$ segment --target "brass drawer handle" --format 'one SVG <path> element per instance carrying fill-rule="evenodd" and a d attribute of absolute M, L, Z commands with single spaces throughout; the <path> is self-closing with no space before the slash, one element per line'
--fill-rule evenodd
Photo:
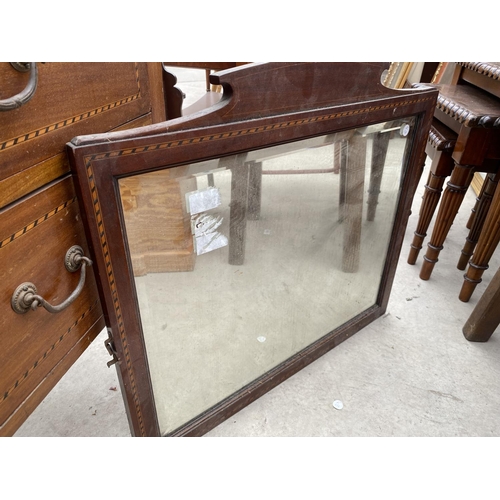
<path fill-rule="evenodd" d="M 86 266 L 92 266 L 92 261 L 83 255 L 83 250 L 80 246 L 75 245 L 68 250 L 65 257 L 65 267 L 70 272 L 74 272 L 81 268 L 81 273 L 79 283 L 75 289 L 65 301 L 58 305 L 53 305 L 47 302 L 44 298 L 37 294 L 37 290 L 34 284 L 30 282 L 23 283 L 16 288 L 11 300 L 11 304 L 14 311 L 19 314 L 24 314 L 30 309 L 35 310 L 39 307 L 44 307 L 49 313 L 57 313 L 63 310 L 76 300 L 83 288 L 85 282 L 86 272 Z"/>
<path fill-rule="evenodd" d="M 24 90 L 12 97 L 0 101 L 0 112 L 16 109 L 27 103 L 34 95 L 38 84 L 38 69 L 35 62 L 29 63 L 10 63 L 17 71 L 24 72 L 30 71 L 30 77 L 27 85 Z"/>

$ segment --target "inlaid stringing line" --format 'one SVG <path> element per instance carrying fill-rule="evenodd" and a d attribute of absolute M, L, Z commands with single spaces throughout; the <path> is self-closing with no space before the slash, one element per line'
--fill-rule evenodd
<path fill-rule="evenodd" d="M 0 404 L 6 400 L 12 393 L 16 389 L 23 383 L 34 370 L 42 364 L 42 363 L 68 335 L 99 303 L 99 300 L 96 300 L 90 307 L 87 311 L 86 311 L 60 336 L 57 339 L 45 353 L 39 358 L 35 361 L 33 365 L 20 376 L 18 377 L 16 381 L 9 389 L 5 391 L 0 402 Z"/>
<path fill-rule="evenodd" d="M 52 217 L 58 213 L 63 209 L 74 203 L 78 199 L 75 197 L 67 201 L 40 217 L 30 223 L 23 228 L 15 232 L 8 237 L 0 241 L 0 249 L 3 248 L 16 239 L 22 236 L 39 225 Z"/>
<path fill-rule="evenodd" d="M 85 156 L 85 161 L 92 157 L 92 161 L 144 153 L 150 151 L 167 149 L 208 142 L 269 131 L 316 122 L 323 121 L 377 111 L 431 100 L 431 98 L 423 98 L 399 103 L 375 106 L 355 110 L 351 110 L 305 119 L 292 120 L 264 126 L 250 128 L 215 134 L 182 140 L 175 140 L 146 146 L 106 152 L 101 154 Z"/>
<path fill-rule="evenodd" d="M 146 435 L 139 398 L 137 391 L 136 379 L 132 364 L 130 352 L 123 322 L 120 302 L 114 277 L 113 267 L 109 256 L 107 240 L 101 213 L 99 198 L 96 189 L 92 167 L 92 156 L 86 160 L 87 177 L 90 189 L 99 235 L 100 242 L 107 271 L 106 275 L 111 292 L 113 302 L 117 321 L 118 331 L 122 344 L 125 361 L 130 380 L 130 386 L 140 430 L 142 435 Z"/>
<path fill-rule="evenodd" d="M 46 134 L 73 124 L 87 119 L 102 113 L 139 99 L 141 96 L 141 88 L 138 67 L 136 63 L 135 68 L 136 75 L 137 93 L 119 100 L 82 113 L 66 119 L 30 132 L 26 134 L 5 141 L 0 144 L 0 151 L 2 151 L 30 140 L 37 138 Z"/>

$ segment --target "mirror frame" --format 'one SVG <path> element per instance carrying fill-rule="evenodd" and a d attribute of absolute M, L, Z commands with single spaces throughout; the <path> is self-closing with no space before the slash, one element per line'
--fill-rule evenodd
<path fill-rule="evenodd" d="M 398 90 L 387 88 L 381 83 L 390 63 L 254 63 L 211 75 L 211 84 L 223 86 L 223 97 L 217 105 L 193 115 L 131 130 L 75 138 L 67 147 L 77 187 L 110 339 L 109 343 L 115 353 L 117 367 L 132 434 L 136 436 L 160 436 L 131 262 L 127 242 L 118 184 L 120 178 L 225 156 L 412 116 L 416 117 L 416 125 L 407 152 L 399 199 L 376 304 L 308 346 L 259 378 L 174 431 L 171 436 L 201 436 L 385 313 L 414 193 L 419 181 L 425 160 L 425 147 L 438 93 L 435 89 L 425 88 Z"/>

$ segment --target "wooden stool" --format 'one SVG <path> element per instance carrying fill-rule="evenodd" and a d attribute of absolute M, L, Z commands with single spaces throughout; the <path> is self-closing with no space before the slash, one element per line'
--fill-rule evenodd
<path fill-rule="evenodd" d="M 455 146 L 456 140 L 456 134 L 436 119 L 434 119 L 432 123 L 426 148 L 426 155 L 432 159 L 429 175 L 422 200 L 417 224 L 407 262 L 412 265 L 416 263 L 417 258 L 427 233 L 428 228 L 433 217 L 441 195 L 443 185 L 446 178 L 451 175 L 454 163 L 451 154 Z"/>
<path fill-rule="evenodd" d="M 470 85 L 447 85 L 437 86 L 440 92 L 435 113 L 435 118 L 458 134 L 457 139 L 451 156 L 454 162 L 452 172 L 443 195 L 420 275 L 421 279 L 428 280 L 436 263 L 446 237 L 468 189 L 475 171 L 496 172 L 500 155 L 498 144 L 498 137 L 500 121 L 500 101 L 488 93 Z"/>

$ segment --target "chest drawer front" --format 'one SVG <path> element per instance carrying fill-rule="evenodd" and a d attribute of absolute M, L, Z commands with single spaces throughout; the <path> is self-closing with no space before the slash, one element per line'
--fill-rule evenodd
<path fill-rule="evenodd" d="M 37 293 L 55 306 L 64 301 L 78 285 L 80 272 L 69 273 L 64 266 L 65 252 L 73 245 L 82 246 L 85 255 L 89 256 L 78 204 L 71 176 L 51 184 L 21 202 L 12 205 L 0 212 L 0 279 L 2 284 L 0 294 L 0 428 L 33 395 L 41 385 L 47 386 L 46 378 L 54 373 L 72 350 L 86 337 L 86 345 L 104 327 L 102 313 L 92 267 L 87 268 L 86 279 L 82 292 L 74 302 L 61 312 L 53 315 L 41 307 L 34 311 L 30 310 L 24 314 L 18 314 L 11 308 L 11 298 L 15 289 L 23 282 L 31 282 L 37 287 Z M 58 380 L 54 380 L 48 385 L 53 386 Z"/>
<path fill-rule="evenodd" d="M 152 112 L 152 105 L 147 63 L 132 63 L 38 63 L 38 85 L 32 99 L 18 109 L 0 112 L 0 163 L 2 167 L 0 174 L 0 206 L 41 186 L 48 181 L 37 166 L 43 162 L 47 163 L 42 170 L 53 170 L 53 179 L 70 170 L 65 155 L 65 144 L 77 135 L 107 132 Z M 8 63 L 0 63 L 0 100 L 12 97 L 26 85 L 29 74 L 16 72 Z M 22 174 L 22 182 L 32 184 L 30 191 L 23 191 L 18 178 Z M 20 190 L 17 195 L 11 190 Z"/>

